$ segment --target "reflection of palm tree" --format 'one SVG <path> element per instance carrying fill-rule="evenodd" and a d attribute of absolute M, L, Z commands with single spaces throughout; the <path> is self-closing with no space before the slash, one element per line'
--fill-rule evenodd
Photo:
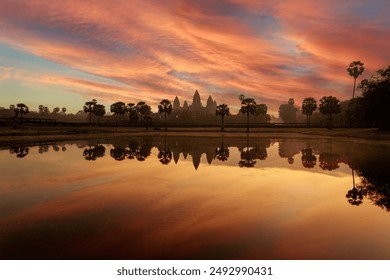
<path fill-rule="evenodd" d="M 339 164 L 338 166 L 339 160 L 339 155 L 331 153 L 321 153 L 319 157 L 319 165 L 323 170 L 327 170 L 331 171 L 336 169 L 339 168 Z"/>
<path fill-rule="evenodd" d="M 137 151 L 136 156 L 137 160 L 140 161 L 144 161 L 149 155 L 150 157 L 151 151 L 151 147 L 147 145 L 143 144 L 145 145 L 141 145 L 140 149 Z"/>
<path fill-rule="evenodd" d="M 83 155 L 85 159 L 86 160 L 90 161 L 94 161 L 98 158 L 100 157 L 104 157 L 105 153 L 105 147 L 102 145 L 96 145 L 98 146 L 89 147 L 84 150 Z"/>
<path fill-rule="evenodd" d="M 169 150 L 167 150 L 163 149 L 165 150 L 160 150 L 158 156 L 159 159 L 162 164 L 167 165 L 171 162 L 172 158 L 172 152 Z"/>
<path fill-rule="evenodd" d="M 352 205 L 358 206 L 363 203 L 364 192 L 363 189 L 358 189 L 355 184 L 354 171 L 353 167 L 352 169 L 353 187 L 353 188 L 348 191 L 346 195 L 346 199 L 347 198 L 349 203 Z"/>
<path fill-rule="evenodd" d="M 222 145 L 222 147 L 217 147 L 216 150 L 216 158 L 220 161 L 227 161 L 230 155 L 230 152 L 228 148 L 226 147 L 225 149 Z"/>
<path fill-rule="evenodd" d="M 256 159 L 256 151 L 254 148 L 250 148 L 249 145 L 249 135 L 247 138 L 247 145 L 243 150 L 241 153 L 241 159 L 239 162 L 239 166 L 241 167 L 245 167 L 250 168 L 255 166 L 256 162 L 255 157 Z"/>
<path fill-rule="evenodd" d="M 167 130 L 166 121 L 167 114 L 171 114 L 172 110 L 172 105 L 170 101 L 166 99 L 163 99 L 158 106 L 158 112 L 160 113 L 164 113 L 164 122 L 165 130 Z"/>
<path fill-rule="evenodd" d="M 217 147 L 215 152 L 216 154 L 216 158 L 220 161 L 226 161 L 229 157 L 230 154 L 229 149 L 224 147 L 224 138 L 222 138 L 222 140 L 221 147 Z"/>
<path fill-rule="evenodd" d="M 139 147 L 138 142 L 134 141 L 130 141 L 128 145 L 128 149 L 127 147 L 126 152 L 127 159 L 135 159 L 137 154 L 138 152 L 139 154 Z"/>
<path fill-rule="evenodd" d="M 301 159 L 302 161 L 302 165 L 306 168 L 313 168 L 316 164 L 317 157 L 313 154 L 313 150 L 310 148 L 304 148 L 306 149 L 302 149 L 302 155 Z"/>
<path fill-rule="evenodd" d="M 256 160 L 254 160 L 255 156 L 255 152 L 253 148 L 246 147 L 245 149 L 246 149 L 245 151 L 241 152 L 241 159 L 239 162 L 239 166 L 242 167 L 248 167 L 246 168 L 254 167 L 256 163 Z"/>
<path fill-rule="evenodd" d="M 115 147 L 111 149 L 110 152 L 111 158 L 112 156 L 115 160 L 120 161 L 124 160 L 126 157 L 126 149 L 122 147 Z"/>
<path fill-rule="evenodd" d="M 10 154 L 17 154 L 15 155 L 19 158 L 24 158 L 29 152 L 29 148 L 21 145 L 19 146 L 11 146 L 9 149 Z"/>
<path fill-rule="evenodd" d="M 46 144 L 41 144 L 43 145 L 39 145 L 39 153 L 44 153 L 49 151 L 49 148 L 50 146 Z"/>
<path fill-rule="evenodd" d="M 145 161 L 147 157 L 149 157 L 151 153 L 152 145 L 149 143 L 140 143 L 136 141 L 130 141 L 127 148 L 125 150 L 125 157 L 127 157 L 127 159 L 136 159 L 139 161 Z"/>
<path fill-rule="evenodd" d="M 158 159 L 159 159 L 162 164 L 167 165 L 171 162 L 172 158 L 172 151 L 168 149 L 167 150 L 166 141 L 166 135 L 164 135 L 164 149 L 162 150 L 159 149 Z"/>

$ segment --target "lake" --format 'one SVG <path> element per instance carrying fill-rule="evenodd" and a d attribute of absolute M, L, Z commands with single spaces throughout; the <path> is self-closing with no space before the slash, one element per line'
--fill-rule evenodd
<path fill-rule="evenodd" d="M 0 259 L 390 259 L 390 145 L 367 141 L 363 142 L 320 138 L 279 138 L 272 139 L 257 137 L 139 137 L 62 142 L 44 142 L 0 147 Z"/>

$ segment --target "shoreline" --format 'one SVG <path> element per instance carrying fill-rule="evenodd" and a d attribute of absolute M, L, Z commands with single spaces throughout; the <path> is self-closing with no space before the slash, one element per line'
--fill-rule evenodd
<path fill-rule="evenodd" d="M 216 127 L 210 128 L 197 128 L 168 128 L 168 131 L 140 128 L 112 127 L 100 127 L 87 126 L 83 127 L 25 127 L 16 129 L 4 128 L 0 128 L 0 145 L 3 146 L 35 142 L 54 141 L 84 140 L 98 138 L 109 139 L 136 136 L 165 137 L 198 137 L 205 138 L 210 137 L 214 138 L 225 137 L 229 137 L 272 138 L 276 139 L 285 138 L 327 138 L 351 141 L 371 141 L 380 144 L 390 145 L 390 132 L 380 131 L 378 129 L 354 128 L 335 128 L 331 130 L 323 128 L 250 128 L 249 136 L 244 128 L 227 128 L 223 131 Z"/>

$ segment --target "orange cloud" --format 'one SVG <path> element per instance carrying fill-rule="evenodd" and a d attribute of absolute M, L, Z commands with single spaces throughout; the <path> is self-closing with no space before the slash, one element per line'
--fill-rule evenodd
<path fill-rule="evenodd" d="M 183 100 L 190 99 L 197 88 L 205 98 L 211 94 L 220 102 L 228 103 L 232 106 L 239 107 L 238 94 L 244 94 L 256 98 L 259 102 L 266 101 L 271 112 L 276 112 L 279 105 L 292 97 L 299 101 L 309 95 L 317 98 L 331 94 L 343 99 L 350 98 L 351 79 L 345 70 L 350 61 L 359 59 L 365 62 L 367 69 L 364 75 L 370 75 L 373 70 L 385 66 L 390 60 L 386 47 L 390 24 L 385 15 L 389 8 L 365 10 L 364 1 L 353 4 L 347 1 L 325 1 L 315 2 L 306 0 L 280 1 L 175 1 L 118 1 L 115 5 L 102 1 L 48 1 L 44 3 L 34 0 L 26 2 L 2 1 L 0 5 L 0 43 L 65 66 L 111 80 L 115 83 L 126 84 L 131 90 L 123 92 L 117 88 L 111 95 L 108 88 L 90 91 L 88 99 L 98 92 L 106 95 L 107 102 L 115 102 L 118 96 L 129 99 L 142 99 L 155 104 L 163 98 L 173 99 L 177 95 Z M 91 87 L 97 81 L 82 81 L 71 90 L 75 93 L 83 92 L 88 83 Z M 379 7 L 383 0 L 377 0 L 369 7 Z M 82 78 L 75 76 L 73 82 Z"/>

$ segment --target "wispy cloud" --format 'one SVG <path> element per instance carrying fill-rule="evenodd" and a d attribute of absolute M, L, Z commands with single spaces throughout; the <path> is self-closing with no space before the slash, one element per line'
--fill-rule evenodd
<path fill-rule="evenodd" d="M 89 98 L 98 91 L 109 102 L 116 102 L 115 98 L 143 99 L 153 103 L 163 98 L 172 98 L 177 95 L 182 99 L 190 100 L 195 89 L 199 89 L 204 98 L 211 94 L 219 101 L 238 106 L 237 94 L 243 93 L 261 100 L 266 100 L 271 111 L 276 111 L 279 104 L 293 97 L 299 102 L 308 95 L 318 98 L 332 93 L 342 99 L 348 98 L 351 80 L 345 70 L 350 61 L 358 59 L 364 61 L 368 68 L 365 75 L 390 63 L 390 55 L 386 48 L 390 34 L 389 7 L 384 0 L 366 1 L 314 1 L 304 0 L 282 1 L 233 0 L 215 1 L 174 0 L 152 1 L 58 1 L 4 1 L 0 2 L 0 43 L 74 69 L 123 84 L 123 88 L 113 88 L 75 76 L 70 79 L 64 75 L 59 82 L 69 85 L 74 92 L 83 92 L 88 86 L 91 90 Z M 2 70 L 1 79 L 7 78 L 6 70 Z M 47 76 L 51 74 L 48 67 Z"/>

